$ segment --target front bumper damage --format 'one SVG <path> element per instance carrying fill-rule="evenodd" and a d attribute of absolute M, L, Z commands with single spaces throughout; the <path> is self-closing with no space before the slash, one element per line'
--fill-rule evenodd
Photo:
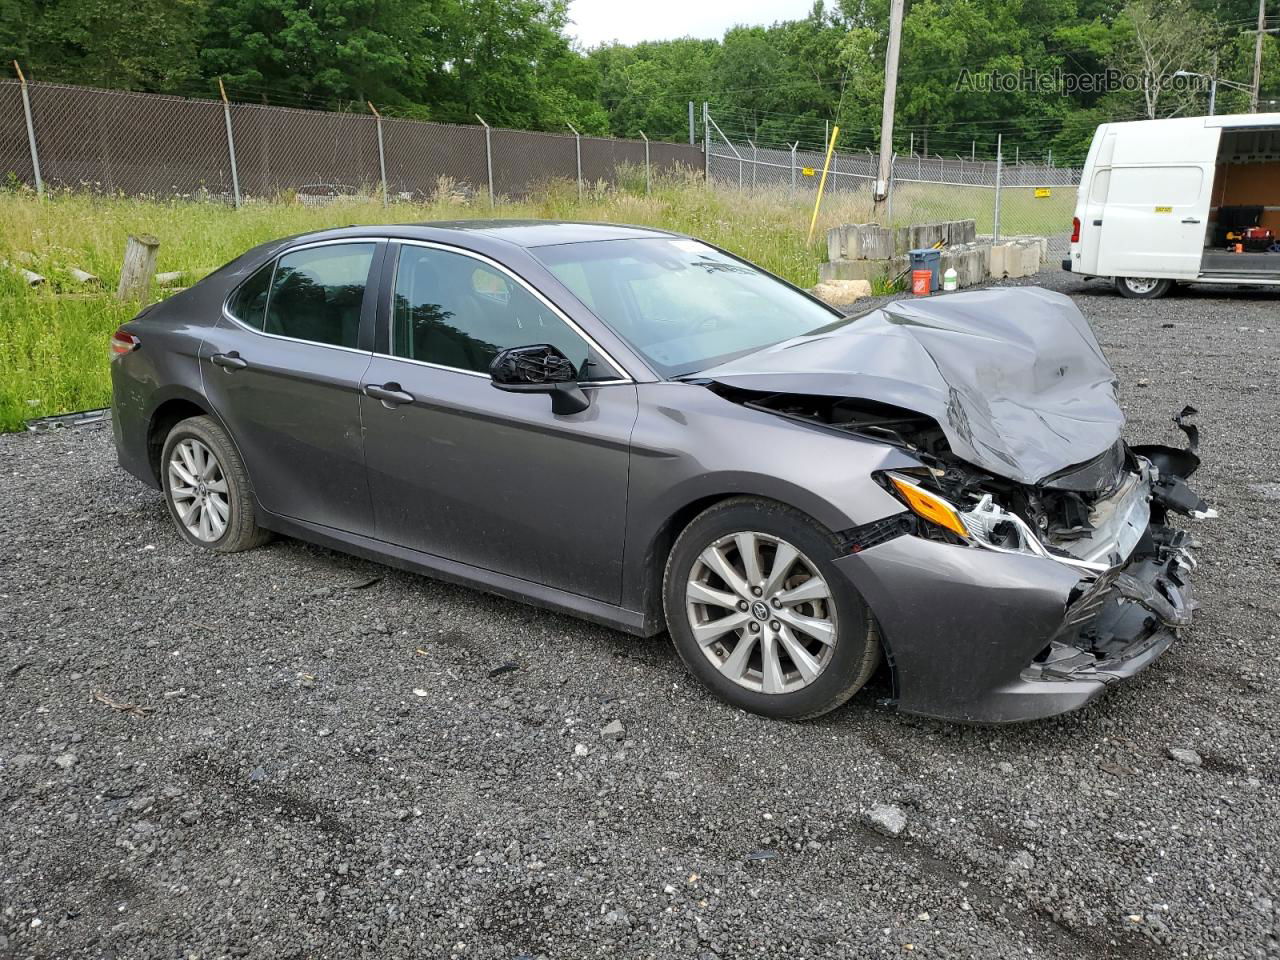
<path fill-rule="evenodd" d="M 1110 685 L 1139 673 L 1160 656 L 1189 624 L 1196 605 L 1190 580 L 1196 567 L 1193 537 L 1167 523 L 1170 512 L 1201 518 L 1215 515 L 1172 469 L 1193 470 L 1198 461 L 1193 452 L 1163 447 L 1141 447 L 1134 450 L 1149 463 L 1149 522 L 1120 562 L 1092 571 L 1045 556 L 987 551 L 905 534 L 877 544 L 836 561 L 877 617 L 894 677 L 897 706 L 904 711 L 965 722 L 994 723 L 1039 719 L 1080 708 L 1103 693 Z"/>

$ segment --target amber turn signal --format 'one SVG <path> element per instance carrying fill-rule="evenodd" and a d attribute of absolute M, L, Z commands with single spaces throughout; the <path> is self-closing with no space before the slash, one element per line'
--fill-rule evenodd
<path fill-rule="evenodd" d="M 963 522 L 955 510 L 947 501 L 896 475 L 889 474 L 888 478 L 912 511 L 925 520 L 942 527 L 967 540 L 970 535 Z"/>

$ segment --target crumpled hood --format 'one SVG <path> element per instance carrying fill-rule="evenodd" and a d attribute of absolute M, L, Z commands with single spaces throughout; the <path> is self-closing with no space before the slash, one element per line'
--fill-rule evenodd
<path fill-rule="evenodd" d="M 895 405 L 936 419 L 956 456 L 1000 476 L 1030 484 L 1101 455 L 1115 444 L 1125 421 L 1116 396 L 1116 379 L 1087 321 L 1067 296 L 1033 286 L 983 290 L 893 302 L 830 332 L 796 338 L 701 372 L 699 378 L 750 391 L 864 399 Z"/>

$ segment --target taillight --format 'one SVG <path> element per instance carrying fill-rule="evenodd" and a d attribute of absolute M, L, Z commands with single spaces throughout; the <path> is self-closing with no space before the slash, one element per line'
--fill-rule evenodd
<path fill-rule="evenodd" d="M 122 356 L 140 347 L 140 338 L 119 328 L 111 337 L 109 343 L 109 351 L 112 358 Z"/>
<path fill-rule="evenodd" d="M 1072 226 L 1072 231 L 1070 241 L 1072 243 L 1078 243 L 1080 240 L 1080 234 L 1081 222 L 1078 217 L 1073 217 Z"/>

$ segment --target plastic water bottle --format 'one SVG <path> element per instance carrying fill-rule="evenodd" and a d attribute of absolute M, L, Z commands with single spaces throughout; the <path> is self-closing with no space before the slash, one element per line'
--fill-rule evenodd
<path fill-rule="evenodd" d="M 956 269 L 950 268 L 943 274 L 943 291 L 954 291 L 958 289 L 958 279 Z"/>

